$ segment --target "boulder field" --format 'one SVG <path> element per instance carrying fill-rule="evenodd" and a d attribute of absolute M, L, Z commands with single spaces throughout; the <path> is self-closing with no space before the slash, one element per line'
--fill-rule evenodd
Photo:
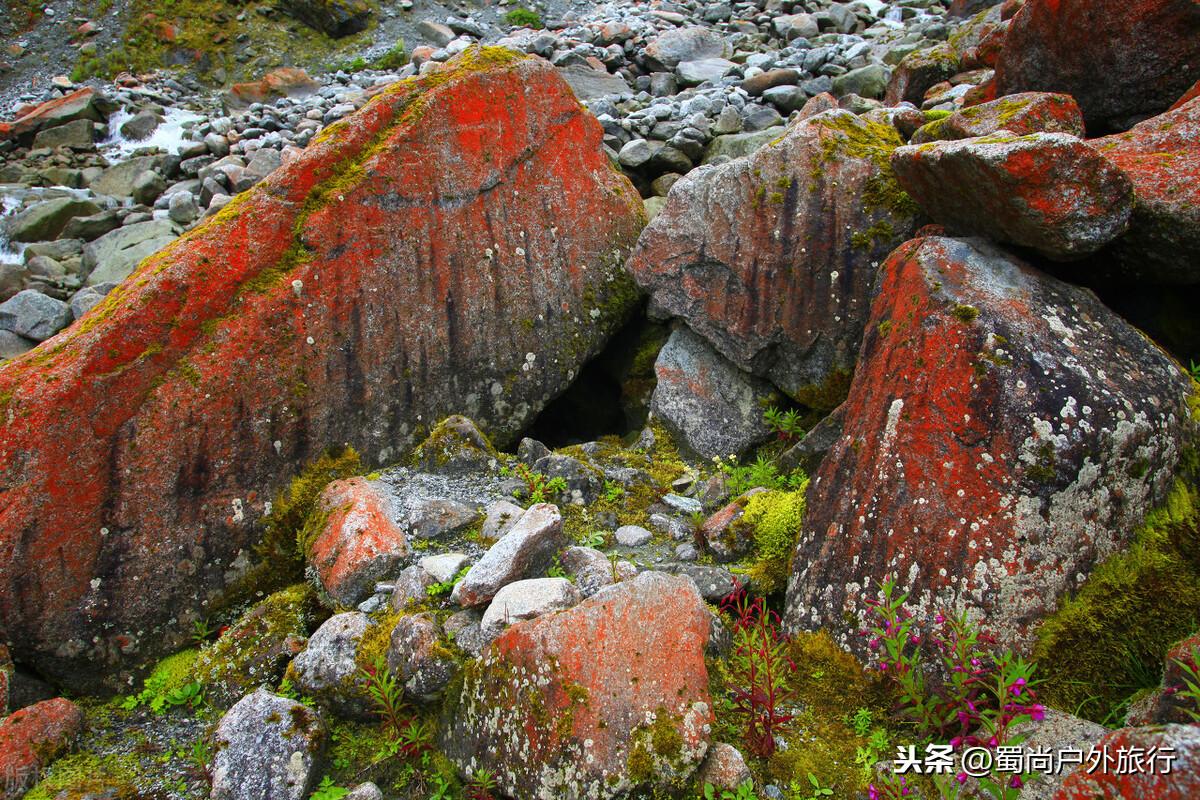
<path fill-rule="evenodd" d="M 351 444 L 369 464 L 396 458 L 428 425 L 453 410 L 470 412 L 499 442 L 509 441 L 558 392 L 625 318 L 637 294 L 620 268 L 644 221 L 633 187 L 602 157 L 599 128 L 549 67 L 502 50 L 474 49 L 432 76 L 395 85 L 202 227 L 151 258 L 79 325 L 0 370 L 0 553 L 0 620 L 19 658 L 60 679 L 90 683 L 104 672 L 141 662 L 162 648 L 165 620 L 211 600 L 233 578 L 275 493 L 297 469 L 330 447 Z"/>

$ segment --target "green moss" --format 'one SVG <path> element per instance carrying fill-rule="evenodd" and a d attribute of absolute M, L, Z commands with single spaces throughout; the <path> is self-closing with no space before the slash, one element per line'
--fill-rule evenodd
<path fill-rule="evenodd" d="M 792 395 L 792 399 L 801 404 L 818 412 L 828 412 L 833 410 L 845 400 L 848 394 L 852 375 L 849 371 L 837 369 L 830 373 L 822 383 L 802 387 Z"/>
<path fill-rule="evenodd" d="M 881 219 L 862 231 L 856 231 L 851 234 L 851 243 L 853 247 L 860 249 L 868 249 L 877 242 L 888 245 L 894 242 L 897 236 L 894 226 L 886 219 Z"/>
<path fill-rule="evenodd" d="M 1060 608 L 1039 627 L 1033 654 L 1044 677 L 1039 696 L 1054 706 L 1102 722 L 1117 723 L 1132 695 L 1144 686 L 1146 675 L 1158 676 L 1168 646 L 1196 629 L 1200 611 L 1200 492 L 1193 483 L 1180 479 L 1175 483 L 1166 502 L 1147 517 L 1128 551 L 1112 556 L 1097 567 L 1077 593 L 1061 603 Z"/>
<path fill-rule="evenodd" d="M 803 519 L 807 480 L 798 491 L 773 491 L 756 494 L 747 501 L 741 522 L 753 529 L 755 562 L 749 570 L 749 575 L 757 589 L 763 594 L 773 594 L 782 590 L 786 584 L 790 570 L 790 560 Z"/>
<path fill-rule="evenodd" d="M 516 27 L 526 27 L 534 29 L 542 29 L 544 25 L 540 16 L 535 12 L 529 9 L 523 7 L 519 7 L 507 12 L 504 16 L 505 21 L 510 25 Z"/>
<path fill-rule="evenodd" d="M 979 316 L 979 310 L 975 307 L 968 305 L 960 304 L 955 306 L 951 313 L 957 319 L 968 324 L 974 321 Z"/>
<path fill-rule="evenodd" d="M 112 797 L 116 800 L 128 800 L 141 796 L 137 786 L 138 772 L 136 759 L 131 755 L 110 755 L 104 756 L 88 752 L 80 752 L 67 755 L 51 764 L 41 779 L 25 796 L 26 800 L 79 800 L 91 796 Z"/>
<path fill-rule="evenodd" d="M 180 688 L 195 680 L 195 666 L 199 653 L 199 649 L 191 648 L 162 659 L 154 668 L 145 682 L 148 688 L 152 686 L 161 693 L 169 692 Z"/>

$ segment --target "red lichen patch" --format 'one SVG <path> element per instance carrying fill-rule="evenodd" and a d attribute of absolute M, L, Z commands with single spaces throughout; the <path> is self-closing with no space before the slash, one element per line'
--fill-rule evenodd
<path fill-rule="evenodd" d="M 0 789 L 0 797 L 19 797 L 23 790 L 37 781 L 39 771 L 69 747 L 71 742 L 82 726 L 83 718 L 81 710 L 73 703 L 63 698 L 55 698 L 18 710 L 0 722 L 0 773 L 5 783 Z"/>
<path fill-rule="evenodd" d="M 220 592 L 240 551 L 254 543 L 266 503 L 290 476 L 331 446 L 352 445 L 369 465 L 395 459 L 422 434 L 422 425 L 455 412 L 468 413 L 502 444 L 520 431 L 623 321 L 636 297 L 620 265 L 645 221 L 641 200 L 603 155 L 601 129 L 550 66 L 500 50 L 472 50 L 428 77 L 395 83 L 352 117 L 329 128 L 299 157 L 154 257 L 74 326 L 0 369 L 0 619 L 18 657 L 59 678 L 92 681 L 133 659 L 114 644 L 121 634 L 133 638 L 138 660 L 171 645 L 161 623 Z M 477 121 L 472 132 L 457 130 L 466 115 Z"/>
<path fill-rule="evenodd" d="M 307 555 L 322 587 L 340 605 L 355 605 L 372 591 L 374 582 L 389 576 L 410 553 L 406 535 L 393 521 L 394 514 L 386 497 L 378 492 L 368 479 L 357 477 L 333 482 L 325 489 L 319 502 L 320 519 L 325 523 L 312 539 Z"/>
<path fill-rule="evenodd" d="M 1072 95 L 1079 103 L 1091 133 L 1125 129 L 1137 118 L 1167 110 L 1200 76 L 1200 4 L 1187 0 L 1029 0 L 1013 18 L 1002 55 L 996 65 L 999 96 L 1024 91 L 1055 91 Z"/>
<path fill-rule="evenodd" d="M 1169 112 L 1141 123 L 1126 133 L 1089 141 L 1093 147 L 1126 175 L 1132 183 L 1136 201 L 1129 233 L 1111 251 L 1120 278 L 1126 281 L 1148 280 L 1160 283 L 1193 284 L 1200 280 L 1200 160 L 1200 97 Z"/>
<path fill-rule="evenodd" d="M 572 609 L 514 625 L 498 638 L 468 678 L 445 733 L 443 745 L 453 758 L 492 769 L 506 792 L 534 797 L 539 789 L 560 791 L 560 796 L 612 797 L 634 786 L 686 776 L 705 753 L 711 716 L 704 652 L 709 633 L 708 613 L 690 579 L 645 572 L 635 579 L 608 588 Z"/>
<path fill-rule="evenodd" d="M 924 611 L 963 606 L 977 610 L 1006 643 L 1025 644 L 1033 627 L 1098 559 L 1126 541 L 1151 506 L 1165 495 L 1178 460 L 1179 441 L 1194 434 L 1185 408 L 1191 385 L 1169 358 L 1085 291 L 1056 281 L 982 241 L 926 237 L 902 245 L 881 268 L 882 280 L 846 406 L 844 430 L 812 480 L 787 603 L 787 622 L 794 628 L 828 625 L 837 630 L 855 629 L 842 612 L 859 613 L 881 578 L 893 575 Z M 1147 472 L 1139 451 L 1157 468 Z"/>
<path fill-rule="evenodd" d="M 73 91 L 60 97 L 47 101 L 24 113 L 10 123 L 0 124 L 0 140 L 11 138 L 24 140 L 31 139 L 34 134 L 46 127 L 63 124 L 77 119 L 84 118 L 100 121 L 103 119 L 95 107 L 97 93 L 93 88 L 85 87 Z"/>
<path fill-rule="evenodd" d="M 1067 134 L 1035 134 L 1017 138 L 1004 131 L 992 136 L 902 147 L 892 156 L 892 165 L 902 186 L 935 220 L 956 231 L 985 235 L 997 240 L 1033 248 L 1054 259 L 1073 259 L 1096 251 L 1125 231 L 1132 209 L 1132 189 L 1127 178 L 1082 141 Z"/>
<path fill-rule="evenodd" d="M 1192 100 L 1200 97 L 1200 80 L 1198 80 L 1184 95 L 1171 106 L 1170 111 L 1174 111 L 1180 108 Z"/>
<path fill-rule="evenodd" d="M 1092 747 L 1096 754 L 1095 767 L 1090 761 L 1068 775 L 1053 800 L 1087 800 L 1127 798 L 1143 798 L 1157 800 L 1190 800 L 1200 796 L 1200 727 L 1192 725 L 1172 725 L 1122 729 L 1108 733 Z"/>

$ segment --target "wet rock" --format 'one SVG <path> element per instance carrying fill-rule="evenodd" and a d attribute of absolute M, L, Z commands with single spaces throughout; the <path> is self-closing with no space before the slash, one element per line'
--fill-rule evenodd
<path fill-rule="evenodd" d="M 274 695 L 264 689 L 259 689 L 241 700 L 227 712 L 218 725 L 215 734 L 215 752 L 212 770 L 211 800 L 304 800 L 315 786 L 319 772 L 317 766 L 326 738 L 324 724 L 315 712 L 295 701 Z"/>
<path fill-rule="evenodd" d="M 1041 133 L 1018 137 L 1001 133 L 986 137 L 902 147 L 893 154 L 891 162 L 902 187 L 937 221 L 953 231 L 987 236 L 998 241 L 1029 247 L 1050 258 L 1060 260 L 1075 259 L 1097 251 L 1127 230 L 1133 205 L 1131 182 L 1092 148 L 1070 134 Z"/>
<path fill-rule="evenodd" d="M 669 430 L 677 443 L 689 453 L 706 462 L 716 456 L 741 455 L 770 438 L 770 431 L 763 421 L 762 410 L 776 396 L 770 384 L 743 372 L 718 353 L 702 338 L 684 326 L 674 330 L 655 362 L 656 385 L 651 400 L 651 409 Z"/>
<path fill-rule="evenodd" d="M 75 704 L 62 697 L 43 701 L 16 711 L 0 722 L 0 775 L 5 776 L 1 794 L 5 799 L 22 797 L 24 790 L 37 783 L 41 769 L 69 748 L 83 724 L 83 714 Z"/>
<path fill-rule="evenodd" d="M 544 573 L 549 566 L 553 557 L 563 545 L 562 518 L 556 506 L 546 503 L 540 503 L 533 506 L 523 515 L 515 526 L 489 549 L 454 588 L 451 599 L 462 607 L 480 606 L 491 601 L 502 587 L 514 581 Z"/>
<path fill-rule="evenodd" d="M 489 642 L 513 624 L 572 607 L 582 601 L 582 593 L 566 578 L 534 578 L 514 582 L 507 585 L 498 592 L 485 611 L 480 624 L 482 636 Z"/>
<path fill-rule="evenodd" d="M 1073 96 L 1078 103 L 1093 135 L 1109 129 L 1124 130 L 1138 119 L 1165 111 L 1200 77 L 1200 8 L 1186 0 L 1028 0 L 1012 19 L 995 73 L 998 96 L 1027 91 L 1061 92 Z"/>
<path fill-rule="evenodd" d="M 638 301 L 621 264 L 643 223 L 641 203 L 631 185 L 606 163 L 599 122 L 586 113 L 551 66 L 501 50 L 472 48 L 435 75 L 394 83 L 176 246 L 158 254 L 113 300 L 112 312 L 72 331 L 48 360 L 17 362 L 0 371 L 0 453 L 26 456 L 0 458 L 0 484 L 11 486 L 0 514 L 0 547 L 13 556 L 0 567 L 0 622 L 17 658 L 79 687 L 154 658 L 167 643 L 168 620 L 223 592 L 237 554 L 257 542 L 267 504 L 304 464 L 331 445 L 351 444 L 370 469 L 418 441 L 420 425 L 465 410 L 501 446 L 512 441 L 602 347 Z M 47 423 L 62 416 L 93 421 L 82 428 Z M 36 582 L 18 564 L 42 563 Z"/>
<path fill-rule="evenodd" d="M 372 13 L 371 6 L 364 0 L 285 0 L 281 5 L 284 11 L 309 26 L 331 37 L 340 38 L 365 30 L 371 21 Z"/>
<path fill-rule="evenodd" d="M 887 158 L 902 141 L 892 125 L 867 121 L 845 111 L 829 111 L 789 127 L 784 134 L 745 159 L 692 171 L 674 186 L 663 211 L 645 230 L 628 266 L 651 297 L 651 312 L 678 317 L 738 368 L 764 378 L 809 407 L 832 409 L 840 402 L 857 353 L 878 263 L 916 228 L 917 207 L 896 184 Z"/>
<path fill-rule="evenodd" d="M 156 130 L 160 122 L 158 115 L 148 110 L 142 110 L 123 123 L 120 128 L 121 135 L 128 139 L 137 141 L 146 139 Z"/>
<path fill-rule="evenodd" d="M 402 616 L 391 632 L 387 654 L 387 667 L 403 685 L 406 696 L 412 700 L 428 702 L 436 698 L 450 682 L 459 669 L 458 664 L 449 650 L 441 643 L 442 629 L 431 613 Z"/>
<path fill-rule="evenodd" d="M 1135 200 L 1129 231 L 1098 259 L 1097 267 L 1109 277 L 1122 283 L 1147 282 L 1166 284 L 1194 284 L 1200 281 L 1200 186 L 1194 178 L 1200 168 L 1200 99 L 1195 99 L 1175 110 L 1137 125 L 1126 134 L 1098 139 L 1088 142 L 1104 157 L 1123 172 L 1132 183 Z"/>
<path fill-rule="evenodd" d="M 711 713 L 704 649 L 709 633 L 708 612 L 690 580 L 645 572 L 634 579 L 603 590 L 569 610 L 520 623 L 506 630 L 467 673 L 460 697 L 452 704 L 440 744 L 461 770 L 490 769 L 504 793 L 525 796 L 544 795 L 570 799 L 623 797 L 636 788 L 647 793 L 685 779 L 705 756 Z"/>
<path fill-rule="evenodd" d="M 887 260 L 845 412 L 844 432 L 812 480 L 787 595 L 785 622 L 792 629 L 823 624 L 840 633 L 876 592 L 874 581 L 887 574 L 902 576 L 918 614 L 957 606 L 978 611 L 1004 645 L 1026 648 L 1036 624 L 1055 609 L 1059 598 L 1077 587 L 1093 565 L 1126 544 L 1147 513 L 1167 495 L 1184 448 L 1196 435 L 1186 403 L 1194 388 L 1173 360 L 1083 289 L 1052 279 L 984 241 L 926 237 L 904 244 Z"/>
<path fill-rule="evenodd" d="M 306 555 L 321 588 L 338 606 L 354 606 L 372 593 L 376 582 L 395 574 L 411 552 L 405 533 L 394 521 L 396 515 L 387 496 L 365 478 L 357 477 L 332 482 L 325 488 L 318 503 L 318 512 L 325 522 L 317 531 L 306 530 Z"/>
<path fill-rule="evenodd" d="M 102 209 L 93 202 L 72 197 L 59 197 L 34 204 L 10 218 L 5 225 L 7 236 L 13 242 L 37 242 L 51 240 L 57 238 L 71 220 L 77 217 L 85 217 L 99 213 Z"/>

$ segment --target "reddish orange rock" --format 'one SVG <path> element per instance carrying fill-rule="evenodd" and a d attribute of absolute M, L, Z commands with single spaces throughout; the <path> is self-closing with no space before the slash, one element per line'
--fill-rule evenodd
<path fill-rule="evenodd" d="M 353 116 L 327 129 L 303 153 L 214 217 L 152 258 L 75 326 L 0 369 L 0 617 L 16 659 L 57 678 L 91 684 L 118 669 L 144 664 L 185 633 L 166 621 L 211 599 L 238 575 L 230 564 L 256 541 L 265 505 L 291 477 L 329 447 L 350 443 L 370 466 L 394 461 L 425 432 L 423 426 L 452 412 L 468 413 L 502 446 L 524 429 L 549 399 L 558 395 L 625 319 L 637 295 L 621 266 L 645 219 L 639 196 L 603 155 L 601 129 L 548 64 L 498 49 L 472 49 L 429 77 L 396 83 Z"/>
<path fill-rule="evenodd" d="M 1126 133 L 1089 141 L 1091 145 L 1129 178 L 1133 186 L 1135 203 L 1129 232 L 1104 254 L 1112 259 L 1100 267 L 1122 282 L 1145 281 L 1166 284 L 1195 284 L 1200 282 L 1200 171 L 1200 97 L 1169 112 L 1141 123 Z"/>
<path fill-rule="evenodd" d="M 513 796 L 600 800 L 617 797 L 649 795 L 655 786 L 676 784 L 698 766 L 707 751 L 712 717 L 704 652 L 709 633 L 709 614 L 691 579 L 650 572 L 605 588 L 571 609 L 514 625 L 499 637 L 476 663 L 468 666 L 460 697 L 451 701 L 441 746 L 465 773 L 481 767 L 493 771 L 503 792 Z"/>
<path fill-rule="evenodd" d="M 1118 729 L 1107 734 L 1094 745 L 1096 767 L 1090 770 L 1091 760 L 1068 775 L 1053 800 L 1192 800 L 1200 796 L 1200 725 L 1171 725 Z"/>
<path fill-rule="evenodd" d="M 64 698 L 55 698 L 15 711 L 0 723 L 0 799 L 20 798 L 26 789 L 37 782 L 40 770 L 68 748 L 82 726 L 83 719 L 82 712 L 75 704 Z"/>
<path fill-rule="evenodd" d="M 406 535 L 393 521 L 394 513 L 386 496 L 379 492 L 369 480 L 361 476 L 332 482 L 322 494 L 318 507 L 326 515 L 324 527 L 314 538 L 307 555 L 325 592 L 341 606 L 354 606 L 372 592 L 375 582 L 398 573 L 402 563 L 410 553 Z"/>
<path fill-rule="evenodd" d="M 1163 112 L 1200 78 L 1200 4 L 1193 0 L 1028 0 L 1012 19 L 1005 46 L 996 67 L 998 96 L 1025 91 L 1050 91 L 1071 94 L 1080 105 L 1092 135 L 1110 130 L 1124 130 L 1140 118 Z"/>
<path fill-rule="evenodd" d="M 95 121 L 103 121 L 107 112 L 111 109 L 109 100 L 92 88 L 84 87 L 73 91 L 61 97 L 53 99 L 27 110 L 10 123 L 0 124 L 0 140 L 10 138 L 17 139 L 23 142 L 31 141 L 34 134 L 43 129 L 63 124 L 78 119 L 89 119 Z"/>
<path fill-rule="evenodd" d="M 265 102 L 275 97 L 296 97 L 305 96 L 314 92 L 319 88 L 319 84 L 308 76 L 304 69 L 292 67 L 282 67 L 266 73 L 259 81 L 234 84 L 226 95 L 228 104 L 235 107 L 248 105 L 257 102 Z"/>
<path fill-rule="evenodd" d="M 882 578 L 893 576 L 921 613 L 964 607 L 978 613 L 1004 644 L 1025 647 L 1036 624 L 1106 556 L 1126 545 L 1148 512 L 1167 496 L 1184 450 L 1197 436 L 1187 403 L 1195 387 L 1173 359 L 1099 302 L 1091 292 L 1051 278 L 985 241 L 930 237 L 904 243 L 881 267 L 882 279 L 845 409 L 844 429 L 811 482 L 787 598 L 786 622 L 794 629 L 825 625 L 847 633 L 856 627 L 842 616 L 858 617 Z"/>
<path fill-rule="evenodd" d="M 1169 110 L 1173 111 L 1180 108 L 1192 100 L 1200 97 L 1200 80 L 1198 80 L 1182 97 L 1173 104 Z"/>
<path fill-rule="evenodd" d="M 1082 137 L 1084 133 L 1084 121 L 1078 106 L 1069 95 L 1032 92 L 1008 96 L 994 101 L 963 108 L 942 119 L 928 123 L 914 133 L 910 143 L 917 144 L 940 140 L 961 139 L 987 135 L 1003 130 L 1019 136 L 1039 132 L 1060 132 Z"/>

